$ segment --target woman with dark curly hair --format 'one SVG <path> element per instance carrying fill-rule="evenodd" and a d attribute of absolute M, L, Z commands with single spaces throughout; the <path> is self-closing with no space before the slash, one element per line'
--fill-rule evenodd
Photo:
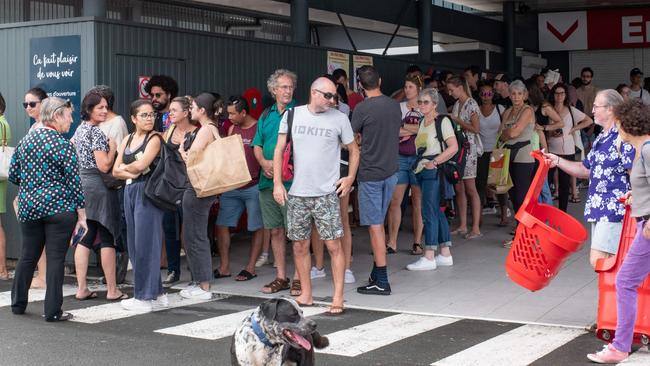
<path fill-rule="evenodd" d="M 625 195 L 632 207 L 632 215 L 637 221 L 637 228 L 636 235 L 616 278 L 617 324 L 615 335 L 613 342 L 605 346 L 600 352 L 589 354 L 587 358 L 598 363 L 619 363 L 627 360 L 631 347 L 633 336 L 633 331 L 636 318 L 637 296 L 638 287 L 646 278 L 650 272 L 650 107 L 644 104 L 638 99 L 633 99 L 619 105 L 614 110 L 621 139 L 635 147 L 636 153 L 630 176 L 631 180 L 632 192 Z"/>

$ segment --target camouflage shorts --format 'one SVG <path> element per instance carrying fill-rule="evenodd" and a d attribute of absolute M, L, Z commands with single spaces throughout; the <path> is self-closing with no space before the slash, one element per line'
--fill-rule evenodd
<path fill-rule="evenodd" d="M 332 193 L 325 196 L 315 197 L 301 197 L 289 195 L 287 207 L 288 238 L 291 240 L 309 240 L 310 238 L 312 223 L 314 223 L 322 240 L 334 240 L 342 237 L 344 232 L 341 220 L 339 200 L 336 193 Z"/>

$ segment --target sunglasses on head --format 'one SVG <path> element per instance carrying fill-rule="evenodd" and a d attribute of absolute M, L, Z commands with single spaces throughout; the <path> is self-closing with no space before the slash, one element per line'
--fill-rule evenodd
<path fill-rule="evenodd" d="M 72 108 L 72 105 L 70 101 L 68 100 L 66 100 L 64 104 L 61 105 L 54 109 L 54 112 L 62 108 Z"/>
<path fill-rule="evenodd" d="M 22 104 L 25 109 L 28 107 L 33 108 L 34 108 L 41 102 L 39 101 L 33 101 L 31 102 L 23 102 Z"/>
<path fill-rule="evenodd" d="M 313 89 L 316 91 L 322 94 L 325 99 L 337 101 L 338 100 L 338 96 L 335 94 L 328 92 L 324 92 L 317 89 Z"/>

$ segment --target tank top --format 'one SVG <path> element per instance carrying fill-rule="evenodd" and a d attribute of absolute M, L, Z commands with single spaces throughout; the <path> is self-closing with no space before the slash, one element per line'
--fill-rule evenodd
<path fill-rule="evenodd" d="M 130 150 L 130 145 L 134 136 L 133 133 L 129 135 L 123 154 L 123 163 L 127 165 L 132 163 L 141 158 L 144 154 L 147 145 L 153 136 L 152 137 L 150 131 L 145 137 L 142 143 L 139 147 L 134 150 Z M 142 181 L 146 180 L 152 171 L 154 170 L 157 163 L 157 159 L 156 158 L 148 168 L 144 170 L 138 178 L 132 180 L 133 182 Z"/>
<path fill-rule="evenodd" d="M 259 180 L 260 167 L 259 163 L 255 157 L 252 142 L 256 134 L 257 128 L 257 122 L 256 124 L 246 129 L 244 129 L 237 125 L 233 125 L 232 130 L 232 135 L 238 134 L 242 137 L 244 148 L 246 161 L 252 181 L 239 189 L 244 189 L 249 188 L 258 184 Z"/>
<path fill-rule="evenodd" d="M 549 124 L 549 117 L 542 114 L 542 106 L 539 106 L 535 111 L 535 113 L 536 123 L 542 126 L 550 125 Z"/>
<path fill-rule="evenodd" d="M 511 161 L 517 163 L 533 163 L 535 160 L 530 154 L 533 148 L 531 141 L 535 132 L 534 128 L 535 124 L 533 120 L 533 123 L 529 123 L 521 133 L 520 135 L 515 138 L 511 139 L 506 142 L 506 146 L 512 150 Z M 530 106 L 525 106 L 517 115 L 513 116 L 511 114 L 505 122 L 505 127 L 510 128 L 514 125 L 526 108 L 530 108 Z"/>

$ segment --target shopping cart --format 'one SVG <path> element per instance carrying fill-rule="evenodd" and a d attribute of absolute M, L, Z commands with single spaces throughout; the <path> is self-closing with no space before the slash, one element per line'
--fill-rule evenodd
<path fill-rule="evenodd" d="M 515 217 L 519 223 L 515 236 L 506 261 L 506 272 L 512 281 L 529 290 L 536 291 L 546 287 L 555 276 L 564 262 L 571 254 L 579 249 L 581 245 L 587 238 L 587 231 L 579 221 L 556 207 L 537 202 L 549 169 L 548 165 L 540 151 L 534 151 L 530 154 L 537 159 L 540 164 L 529 190 L 521 207 Z"/>
<path fill-rule="evenodd" d="M 617 255 L 606 259 L 599 259 L 596 263 L 595 270 L 599 275 L 599 296 L 597 326 L 596 336 L 605 341 L 611 341 L 614 337 L 617 321 L 616 287 L 615 283 L 618 272 L 622 265 L 626 255 L 632 244 L 636 231 L 636 221 L 631 215 L 631 208 L 627 205 L 623 223 L 623 227 Z M 637 314 L 634 330 L 633 343 L 645 345 L 650 344 L 650 276 L 648 276 L 638 289 Z"/>

